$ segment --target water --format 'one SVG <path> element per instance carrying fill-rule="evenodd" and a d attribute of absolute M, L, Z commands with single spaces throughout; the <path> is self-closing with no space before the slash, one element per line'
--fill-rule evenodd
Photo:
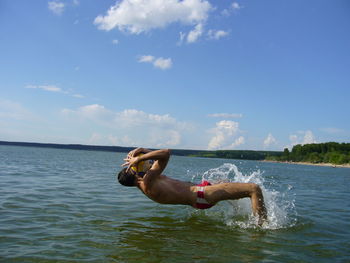
<path fill-rule="evenodd" d="M 212 209 L 200 211 L 184 206 L 161 205 L 151 201 L 134 188 L 121 187 L 116 181 L 115 174 L 123 160 L 124 154 L 103 152 L 0 146 L 0 262 L 350 262 L 350 169 L 230 160 L 181 157 L 173 156 L 165 172 L 169 176 L 182 180 L 199 182 L 203 177 L 213 182 L 225 181 L 256 182 L 262 187 L 268 212 L 269 223 L 261 228 L 256 226 L 255 219 L 251 214 L 249 199 L 221 202 Z"/>

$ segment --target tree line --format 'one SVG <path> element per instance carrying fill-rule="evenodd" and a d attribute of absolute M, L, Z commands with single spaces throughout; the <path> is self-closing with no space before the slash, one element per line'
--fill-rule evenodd
<path fill-rule="evenodd" d="M 233 159 L 256 160 L 264 160 L 268 156 L 282 155 L 282 152 L 262 151 L 236 150 L 228 150 L 206 151 L 200 150 L 178 149 L 171 149 L 172 155 L 185 156 L 199 157 L 218 158 Z M 120 152 L 124 152 L 126 153 L 135 148 L 131 147 L 111 146 L 79 145 L 81 144 L 64 144 L 42 143 L 16 142 L 0 141 L 0 145 L 24 146 L 29 147 L 37 147 L 52 148 L 63 149 L 82 150 L 101 151 Z"/>
<path fill-rule="evenodd" d="M 284 161 L 299 162 L 322 163 L 343 164 L 350 163 L 350 143 L 343 143 L 329 142 L 327 143 L 295 145 L 290 152 L 288 148 L 285 148 L 283 152 L 279 151 L 263 151 L 241 150 L 225 150 L 207 151 L 199 150 L 177 149 L 172 149 L 172 154 L 182 156 L 202 157 L 213 158 L 235 159 L 248 160 L 261 160 Z M 0 145 L 26 146 L 33 147 L 55 148 L 81 150 L 105 151 L 116 152 L 124 152 L 126 153 L 133 149 L 133 147 L 107 146 L 82 145 L 78 144 L 55 144 L 39 143 L 17 142 L 0 141 Z"/>
<path fill-rule="evenodd" d="M 273 156 L 279 157 L 282 153 L 283 152 L 273 151 L 263 151 L 243 150 L 218 150 L 214 151 L 202 151 L 195 154 L 190 155 L 196 157 L 218 158 L 230 159 L 251 160 L 265 160 L 268 156 L 275 157 Z"/>
<path fill-rule="evenodd" d="M 286 147 L 281 155 L 267 156 L 267 160 L 283 161 L 300 162 L 318 163 L 322 163 L 343 164 L 350 163 L 350 143 L 326 142 L 328 143 L 309 144 L 301 145 L 299 144 L 294 146 L 290 152 Z"/>

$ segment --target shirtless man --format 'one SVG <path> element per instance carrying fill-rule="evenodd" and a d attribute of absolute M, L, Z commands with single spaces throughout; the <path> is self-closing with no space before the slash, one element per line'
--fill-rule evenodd
<path fill-rule="evenodd" d="M 162 174 L 163 170 L 165 169 L 170 157 L 170 151 L 167 149 L 153 151 L 142 148 L 138 148 L 128 153 L 123 166 L 128 166 L 118 173 L 118 181 L 125 186 L 136 186 L 148 197 L 154 201 L 163 204 L 174 204 L 189 205 L 198 209 L 206 209 L 211 207 L 220 201 L 225 200 L 234 200 L 249 197 L 251 200 L 253 214 L 259 216 L 258 224 L 260 225 L 267 219 L 266 210 L 261 189 L 257 184 L 249 183 L 221 183 L 212 185 L 208 182 L 204 181 L 199 185 L 195 185 L 191 183 L 177 180 L 168 177 Z M 154 160 L 153 164 L 143 177 L 135 175 L 129 171 L 131 166 L 135 166 L 139 162 L 146 160 Z M 141 152 L 146 154 L 137 156 Z"/>

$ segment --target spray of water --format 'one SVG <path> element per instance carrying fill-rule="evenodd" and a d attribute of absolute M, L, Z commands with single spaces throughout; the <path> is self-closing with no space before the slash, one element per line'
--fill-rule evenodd
<path fill-rule="evenodd" d="M 244 174 L 238 170 L 237 166 L 231 163 L 225 163 L 219 167 L 211 169 L 200 175 L 198 174 L 192 177 L 192 181 L 208 180 L 212 183 L 232 182 L 251 183 L 255 183 L 259 185 L 263 192 L 266 207 L 268 215 L 268 222 L 261 227 L 264 229 L 275 229 L 288 228 L 295 225 L 297 216 L 295 206 L 295 197 L 292 192 L 292 186 L 288 186 L 283 192 L 274 190 L 274 186 L 278 183 L 273 181 L 265 182 L 262 171 L 258 170 Z M 223 220 L 226 225 L 242 228 L 257 228 L 257 218 L 252 215 L 250 199 L 245 197 L 244 199 L 236 200 L 224 201 L 210 209 L 203 211 L 208 217 L 219 218 Z"/>

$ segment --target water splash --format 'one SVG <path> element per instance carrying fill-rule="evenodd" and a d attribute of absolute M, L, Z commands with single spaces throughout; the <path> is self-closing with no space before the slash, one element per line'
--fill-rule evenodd
<path fill-rule="evenodd" d="M 267 182 L 263 176 L 263 172 L 259 170 L 248 172 L 245 174 L 239 171 L 236 165 L 230 163 L 226 163 L 218 167 L 208 170 L 201 175 L 199 174 L 193 176 L 192 181 L 208 180 L 212 183 L 234 182 L 249 183 L 254 183 L 259 185 L 263 192 L 265 204 L 268 215 L 268 222 L 261 227 L 264 229 L 275 229 L 288 228 L 295 225 L 297 216 L 295 205 L 295 197 L 292 191 L 293 187 L 289 184 L 286 189 L 278 191 L 273 188 L 280 188 L 282 187 L 277 187 L 278 183 L 272 179 L 267 179 Z M 257 217 L 252 215 L 250 199 L 248 198 L 237 200 L 231 200 L 222 202 L 211 209 L 203 211 L 209 217 L 223 220 L 226 225 L 242 228 L 257 228 Z"/>

